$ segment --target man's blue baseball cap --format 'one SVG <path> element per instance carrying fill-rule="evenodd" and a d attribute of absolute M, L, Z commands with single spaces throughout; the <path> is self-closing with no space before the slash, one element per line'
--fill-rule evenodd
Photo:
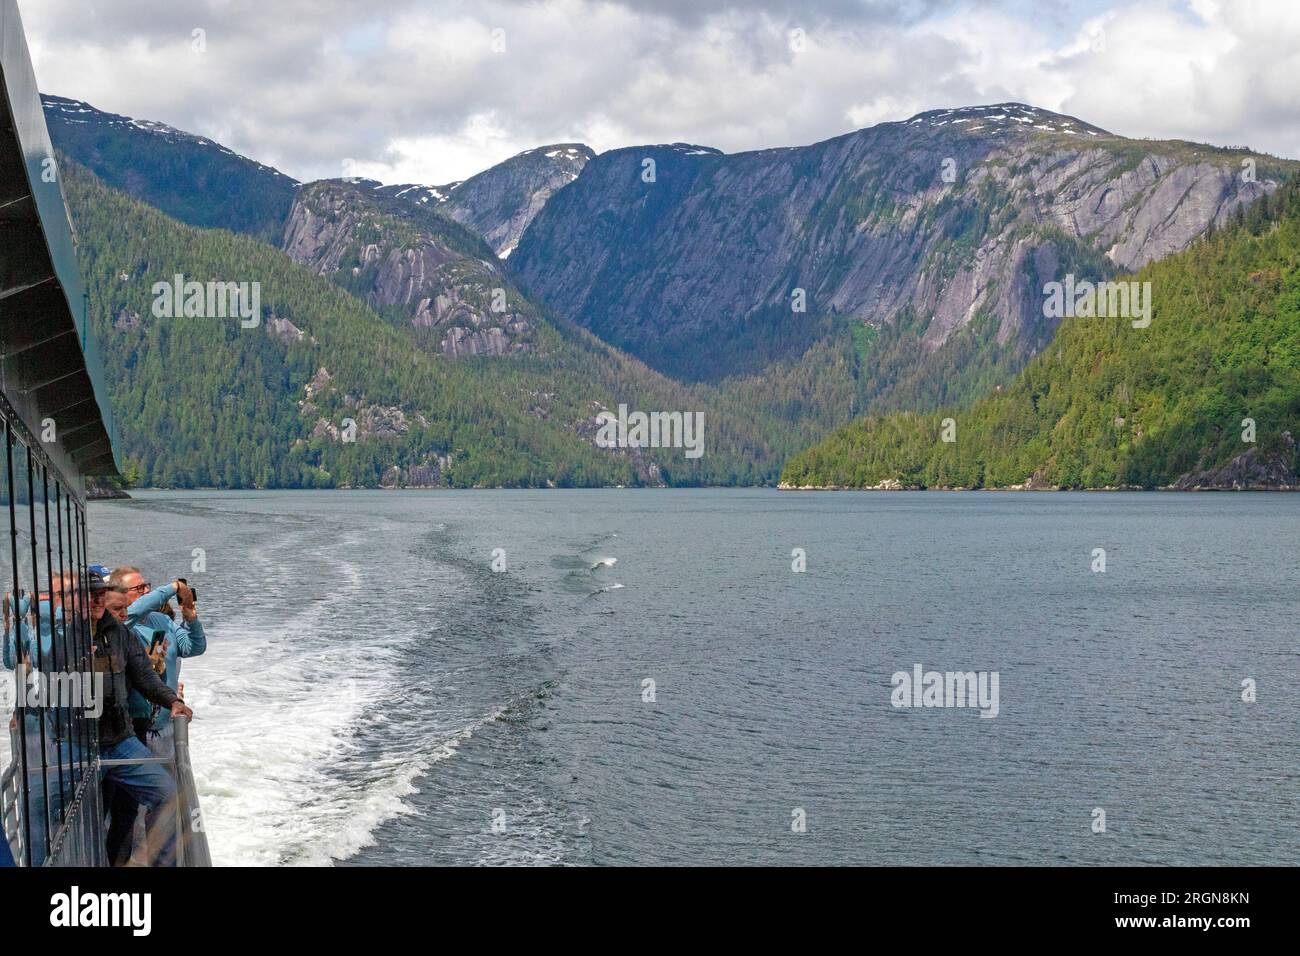
<path fill-rule="evenodd" d="M 109 569 L 102 565 L 90 565 L 87 569 L 87 588 L 92 593 L 100 593 L 111 589 L 108 579 L 110 574 Z"/>

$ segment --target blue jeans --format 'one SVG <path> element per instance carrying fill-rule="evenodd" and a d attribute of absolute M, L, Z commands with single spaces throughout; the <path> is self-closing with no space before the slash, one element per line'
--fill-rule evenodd
<path fill-rule="evenodd" d="M 56 744 L 48 716 L 42 740 L 42 723 L 36 712 L 28 709 L 25 720 L 28 794 L 25 808 L 20 799 L 19 814 L 20 835 L 26 836 L 30 824 L 30 866 L 39 867 L 45 864 L 49 849 L 45 837 L 47 824 L 51 840 L 62 822 L 62 807 L 59 774 L 59 761 L 64 767 L 71 766 L 71 749 L 68 743 Z M 17 773 L 21 765 L 20 751 L 22 747 L 19 729 L 16 723 L 10 729 L 12 754 Z M 47 764 L 42 767 L 42 750 Z"/>
<path fill-rule="evenodd" d="M 177 796 L 175 782 L 166 767 L 156 764 L 107 767 L 103 769 L 102 781 L 125 794 L 133 805 L 144 805 L 146 809 L 146 821 L 152 866 L 167 867 L 176 865 L 176 830 Z M 156 756 L 133 735 L 115 745 L 101 750 L 101 759 L 142 759 Z"/>

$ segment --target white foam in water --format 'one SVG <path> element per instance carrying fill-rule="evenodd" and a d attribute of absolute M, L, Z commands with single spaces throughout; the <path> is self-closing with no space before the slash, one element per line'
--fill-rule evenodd
<path fill-rule="evenodd" d="M 349 824 L 338 831 L 331 845 L 320 847 L 320 854 L 310 854 L 297 862 L 312 865 L 322 865 L 333 860 L 344 859 L 375 843 L 374 833 L 381 824 L 399 815 L 414 812 L 401 799 L 418 791 L 413 783 L 434 764 L 455 755 L 461 744 L 469 740 L 478 729 L 498 719 L 503 712 L 498 710 L 460 729 L 444 740 L 416 754 L 398 754 L 371 761 L 369 766 L 388 778 L 365 788 L 360 805 L 353 810 Z"/>
<path fill-rule="evenodd" d="M 305 612 L 271 621 L 228 617 L 208 625 L 213 633 L 206 656 L 184 663 L 182 678 L 197 716 L 192 731 L 192 758 L 215 863 L 253 864 L 288 862 L 330 831 L 331 803 L 343 795 L 328 793 L 327 767 L 346 757 L 348 733 L 368 701 L 379 694 L 390 648 L 366 642 L 320 644 L 324 634 L 334 638 L 340 632 L 336 616 L 353 596 L 358 580 L 355 566 L 337 562 L 327 599 L 310 604 Z M 267 588 L 274 587 L 275 571 L 265 551 L 250 555 Z"/>
<path fill-rule="evenodd" d="M 262 581 L 261 608 L 275 605 L 265 592 L 284 586 L 286 615 L 277 620 L 228 616 L 210 626 L 213 636 L 206 656 L 186 662 L 182 676 L 195 711 L 192 758 L 214 862 L 220 865 L 324 864 L 347 856 L 368 843 L 376 827 L 403 811 L 402 798 L 414 791 L 413 781 L 448 748 L 392 757 L 361 753 L 355 736 L 369 710 L 392 695 L 401 646 L 415 639 L 415 629 L 378 625 L 385 620 L 382 597 L 369 591 L 356 564 L 339 558 L 365 543 L 333 541 L 329 545 L 330 587 L 297 614 L 292 608 L 309 600 L 278 578 L 279 547 L 251 553 L 250 579 Z"/>
<path fill-rule="evenodd" d="M 150 550 L 174 526 L 200 541 L 216 523 L 210 541 L 238 541 L 239 568 L 221 573 L 204 586 L 201 610 L 210 640 L 205 655 L 183 662 L 181 679 L 196 716 L 191 732 L 191 758 L 214 862 L 218 865 L 323 865 L 350 857 L 373 843 L 382 824 L 408 812 L 421 776 L 502 714 L 500 710 L 429 712 L 427 686 L 409 672 L 411 655 L 439 621 L 437 607 L 456 606 L 467 579 L 448 565 L 429 567 L 427 556 L 409 551 L 403 538 L 413 526 L 371 515 L 353 524 L 334 514 L 271 511 L 213 508 L 207 501 L 175 505 L 161 496 L 148 525 L 126 508 L 105 509 L 97 517 L 97 552 L 131 555 L 150 568 L 170 557 Z M 15 695 L 11 673 L 0 678 L 0 769 L 8 765 L 11 750 L 7 726 Z M 376 561 L 377 536 L 389 551 Z M 232 519 L 238 522 L 237 537 L 227 538 Z"/>
<path fill-rule="evenodd" d="M 16 702 L 16 691 L 14 677 L 12 673 L 5 671 L 0 671 L 0 774 L 8 767 L 12 758 L 9 724 L 12 718 Z"/>

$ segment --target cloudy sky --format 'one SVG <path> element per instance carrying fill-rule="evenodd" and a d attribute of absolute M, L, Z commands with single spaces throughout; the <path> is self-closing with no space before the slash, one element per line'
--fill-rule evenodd
<path fill-rule="evenodd" d="M 1124 135 L 1194 139 L 1300 157 L 1300 2 L 1296 0 L 829 0 L 730 2 L 726 0 L 485 0 L 19 0 L 42 90 L 88 101 L 97 107 L 201 133 L 303 180 L 360 174 L 388 182 L 442 183 L 465 177 L 527 147 L 579 140 L 599 151 L 626 145 L 687 140 L 731 151 L 807 143 L 928 109 L 1015 100 L 1069 113 Z"/>

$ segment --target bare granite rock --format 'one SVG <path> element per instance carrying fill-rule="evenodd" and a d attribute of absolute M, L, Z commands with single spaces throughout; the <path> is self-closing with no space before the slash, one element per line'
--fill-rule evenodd
<path fill-rule="evenodd" d="M 728 155 L 682 144 L 614 149 L 589 161 L 575 182 L 554 194 L 529 227 L 509 261 L 510 269 L 538 299 L 668 374 L 714 379 L 733 374 L 747 334 L 757 343 L 800 342 L 797 332 L 813 315 L 839 315 L 880 328 L 909 313 L 923 330 L 922 365 L 982 312 L 993 319 L 981 342 L 1008 348 L 1022 361 L 1050 339 L 1058 319 L 1045 317 L 1043 285 L 1072 271 L 1082 278 L 1108 278 L 1184 248 L 1209 227 L 1277 187 L 1279 172 L 1300 165 L 1251 153 L 1188 143 L 1129 140 L 1070 117 L 1019 104 L 931 111 L 807 146 Z M 794 290 L 804 290 L 807 315 L 792 308 Z M 647 160 L 655 162 L 655 181 L 641 179 Z M 1244 175 L 1242 162 L 1257 164 L 1258 175 Z"/>
<path fill-rule="evenodd" d="M 1196 491 L 1203 490 L 1300 490 L 1300 481 L 1297 477 L 1295 441 L 1289 432 L 1283 434 L 1283 451 L 1263 452 L 1253 447 L 1221 466 L 1183 475 L 1171 487 L 1176 490 Z"/>
<path fill-rule="evenodd" d="M 282 246 L 290 257 L 339 282 L 377 311 L 401 310 L 416 327 L 442 330 L 441 349 L 451 359 L 471 355 L 502 355 L 529 350 L 537 320 L 531 306 L 516 293 L 489 248 L 466 228 L 436 211 L 383 192 L 376 183 L 333 180 L 315 183 L 299 191 L 286 225 Z"/>

